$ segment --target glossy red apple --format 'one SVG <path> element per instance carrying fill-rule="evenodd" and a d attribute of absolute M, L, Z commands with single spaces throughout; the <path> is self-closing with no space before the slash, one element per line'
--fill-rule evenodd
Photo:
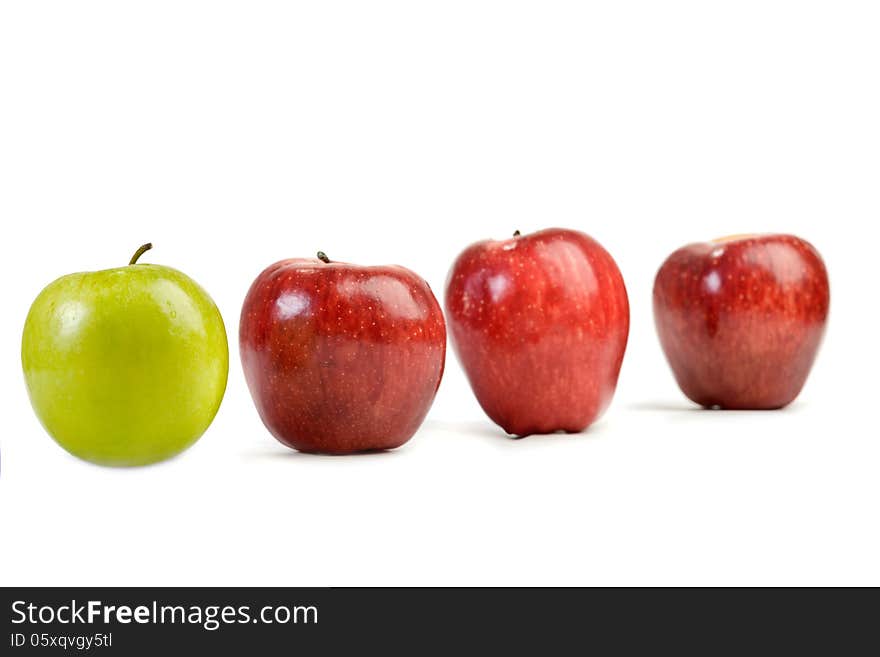
<path fill-rule="evenodd" d="M 663 264 L 656 277 L 653 294 L 655 321 L 660 341 L 678 383 L 685 395 L 702 406 L 732 409 L 775 409 L 787 405 L 799 394 L 811 368 L 824 333 L 829 309 L 829 287 L 826 269 L 818 252 L 808 242 L 791 235 L 738 236 L 686 246 L 673 253 Z"/>
<path fill-rule="evenodd" d="M 446 334 L 442 312 L 426 281 L 400 266 L 365 267 L 330 261 L 321 252 L 318 259 L 294 259 L 281 261 L 265 269 L 252 284 L 243 305 L 240 323 L 240 353 L 247 383 L 263 423 L 279 441 L 300 451 L 336 454 L 395 448 L 406 442 L 420 426 L 434 399 L 444 370 Z"/>
<path fill-rule="evenodd" d="M 595 240 L 580 232 L 563 229 L 549 229 L 507 240 L 478 242 L 465 250 L 454 263 L 447 282 L 445 304 L 453 345 L 478 400 L 487 415 L 510 434 L 523 435 L 560 431 L 580 432 L 596 420 L 608 406 L 614 393 L 628 337 L 629 309 L 624 282 L 614 260 Z"/>

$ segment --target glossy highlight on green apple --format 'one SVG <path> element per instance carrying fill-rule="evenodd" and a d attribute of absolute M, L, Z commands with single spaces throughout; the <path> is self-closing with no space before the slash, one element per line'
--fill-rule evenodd
<path fill-rule="evenodd" d="M 49 284 L 33 302 L 25 323 L 22 341 L 22 364 L 27 387 L 34 410 L 48 433 L 67 451 L 84 460 L 106 466 L 139 466 L 166 460 L 191 446 L 207 430 L 223 399 L 228 375 L 228 344 L 222 317 L 212 299 L 195 281 L 179 271 L 166 266 L 137 263 L 140 256 L 152 246 L 145 243 L 125 267 L 66 275 Z"/>

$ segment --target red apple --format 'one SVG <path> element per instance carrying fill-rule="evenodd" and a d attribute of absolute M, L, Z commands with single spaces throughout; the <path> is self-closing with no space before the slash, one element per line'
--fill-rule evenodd
<path fill-rule="evenodd" d="M 685 395 L 702 406 L 735 409 L 775 409 L 787 405 L 799 394 L 811 368 L 824 333 L 829 307 L 829 286 L 826 270 L 820 255 L 808 242 L 791 235 L 738 236 L 686 246 L 673 253 L 663 264 L 656 277 L 653 294 L 655 321 L 660 341 L 678 383 Z"/>
<path fill-rule="evenodd" d="M 478 242 L 465 250 L 454 263 L 447 282 L 445 303 L 453 344 L 477 399 L 488 416 L 510 434 L 523 435 L 560 431 L 580 432 L 596 420 L 608 406 L 614 393 L 628 337 L 629 310 L 625 284 L 613 259 L 595 240 L 580 232 L 563 229 L 549 229 L 507 240 Z"/>
<path fill-rule="evenodd" d="M 411 438 L 426 416 L 440 383 L 445 363 L 445 324 L 441 310 L 426 281 L 400 266 L 365 267 L 330 261 L 321 252 L 318 259 L 289 259 L 268 267 L 254 281 L 243 304 L 240 325 L 240 353 L 247 383 L 263 423 L 279 441 L 300 451 L 337 454 L 396 448 Z"/>

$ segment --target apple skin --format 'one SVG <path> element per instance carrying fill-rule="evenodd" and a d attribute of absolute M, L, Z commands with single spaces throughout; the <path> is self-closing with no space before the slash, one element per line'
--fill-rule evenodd
<path fill-rule="evenodd" d="M 209 426 L 222 402 L 228 375 L 228 347 L 224 325 L 218 309 L 207 293 L 186 275 L 170 267 L 148 264 L 132 264 L 122 268 L 67 275 L 48 285 L 35 300 L 26 319 L 22 341 L 22 363 L 27 388 L 34 410 L 48 433 L 67 451 L 84 460 L 106 466 L 137 466 L 158 462 L 178 454 L 195 442 Z"/>
<path fill-rule="evenodd" d="M 283 444 L 301 451 L 336 455 L 397 448 L 409 440 L 424 420 L 438 389 L 445 365 L 446 331 L 442 312 L 426 281 L 400 266 L 367 267 L 312 259 L 288 259 L 269 266 L 254 281 L 243 304 L 240 325 L 240 353 L 246 380 L 260 417 L 271 433 Z"/>
<path fill-rule="evenodd" d="M 629 306 L 624 282 L 616 263 L 604 248 L 586 234 L 572 230 L 552 228 L 502 241 L 481 241 L 467 248 L 455 261 L 447 281 L 445 304 L 452 342 L 478 400 L 486 414 L 509 434 L 521 436 L 559 431 L 579 433 L 601 416 L 613 397 L 627 342 L 629 326 Z"/>
<path fill-rule="evenodd" d="M 736 237 L 688 245 L 674 252 L 662 265 L 655 279 L 653 298 L 655 322 L 660 342 L 680 388 L 688 398 L 702 406 L 730 409 L 778 409 L 796 399 L 808 376 L 824 334 L 829 308 L 830 293 L 826 268 L 817 250 L 806 241 L 791 235 L 773 234 Z"/>

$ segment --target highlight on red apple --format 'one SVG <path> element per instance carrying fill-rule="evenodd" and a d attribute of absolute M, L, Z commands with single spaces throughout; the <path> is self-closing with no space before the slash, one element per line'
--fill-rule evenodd
<path fill-rule="evenodd" d="M 264 425 L 283 444 L 304 452 L 343 454 L 397 448 L 410 439 L 424 420 L 439 387 L 445 363 L 446 335 L 443 312 L 425 280 L 401 266 L 368 267 L 332 261 L 319 251 L 317 259 L 290 259 L 273 264 L 262 272 L 253 283 L 243 304 L 240 322 L 240 354 L 248 387 Z"/>
<path fill-rule="evenodd" d="M 830 297 L 827 273 L 821 256 L 811 244 L 793 235 L 769 234 L 736 236 L 685 246 L 669 256 L 657 273 L 653 291 L 654 316 L 660 342 L 680 388 L 687 397 L 701 406 L 731 409 L 778 409 L 792 402 L 800 392 L 811 369 L 826 328 Z"/>
<path fill-rule="evenodd" d="M 580 432 L 597 420 L 609 405 L 615 390 L 627 342 L 629 327 L 629 304 L 623 278 L 613 258 L 598 242 L 580 231 L 553 228 L 500 241 L 482 241 L 468 247 L 457 258 L 446 282 L 445 305 L 452 343 L 476 397 L 486 414 L 509 434 L 521 436 L 557 432 Z"/>

